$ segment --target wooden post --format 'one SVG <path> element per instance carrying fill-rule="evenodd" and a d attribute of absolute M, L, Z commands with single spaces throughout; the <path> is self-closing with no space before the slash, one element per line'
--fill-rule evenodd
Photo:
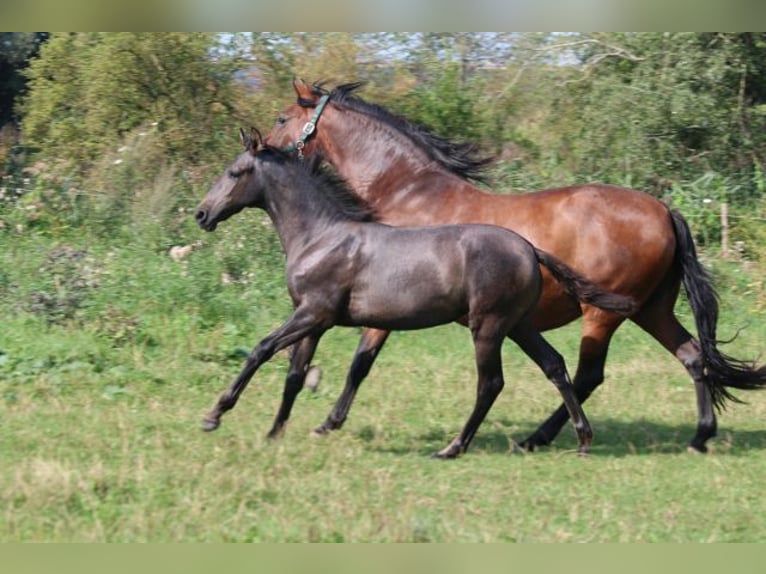
<path fill-rule="evenodd" d="M 727 203 L 722 203 L 721 206 L 721 254 L 723 258 L 727 258 L 729 254 L 729 235 L 728 212 L 728 207 Z"/>

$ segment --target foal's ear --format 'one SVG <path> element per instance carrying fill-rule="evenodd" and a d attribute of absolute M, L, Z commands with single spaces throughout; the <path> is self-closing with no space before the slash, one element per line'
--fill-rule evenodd
<path fill-rule="evenodd" d="M 262 137 L 259 131 L 255 127 L 251 127 L 250 135 L 247 135 L 244 130 L 240 127 L 240 139 L 242 144 L 246 151 L 249 151 L 254 154 L 259 148 L 263 146 Z"/>
<path fill-rule="evenodd" d="M 249 136 L 245 133 L 244 129 L 240 127 L 239 132 L 240 140 L 243 146 L 246 151 L 249 150 L 252 144 L 252 141 Z"/>

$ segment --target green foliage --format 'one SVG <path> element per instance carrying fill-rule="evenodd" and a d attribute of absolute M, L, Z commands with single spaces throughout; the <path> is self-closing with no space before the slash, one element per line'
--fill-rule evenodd
<path fill-rule="evenodd" d="M 23 127 L 26 141 L 48 155 L 69 161 L 79 170 L 85 170 L 125 134 L 147 125 L 156 126 L 169 160 L 195 164 L 210 160 L 219 148 L 219 132 L 229 122 L 235 106 L 234 71 L 242 65 L 238 56 L 217 52 L 217 36 L 207 33 L 80 33 L 76 34 L 54 34 L 41 50 L 40 57 L 32 62 L 28 71 L 30 91 L 23 108 Z"/>
<path fill-rule="evenodd" d="M 570 541 L 758 542 L 766 539 L 762 477 L 766 469 L 765 396 L 752 393 L 722 415 L 712 455 L 696 456 L 684 452 L 696 416 L 694 390 L 682 367 L 635 326 L 625 326 L 611 348 L 606 381 L 585 405 L 595 431 L 594 449 L 588 460 L 574 455 L 575 433 L 567 427 L 552 447 L 524 456 L 513 446 L 559 403 L 558 395 L 535 366 L 511 346 L 503 356 L 508 383 L 466 455 L 449 463 L 428 458 L 457 433 L 475 399 L 474 368 L 469 331 L 457 326 L 393 335 L 359 394 L 344 429 L 320 440 L 308 436 L 309 431 L 326 416 L 341 388 L 358 337 L 357 330 L 334 329 L 324 339 L 315 358 L 325 371 L 318 391 L 299 395 L 286 435 L 276 442 L 264 438 L 279 401 L 288 359 L 280 354 L 261 370 L 218 432 L 206 435 L 197 428 L 201 416 L 233 378 L 249 348 L 284 319 L 289 311 L 276 254 L 260 251 L 270 239 L 257 233 L 263 222 L 242 213 L 242 225 L 223 225 L 211 235 L 181 263 L 134 242 L 103 242 L 75 233 L 54 252 L 47 238 L 30 232 L 0 236 L 0 308 L 5 324 L 0 333 L 0 394 L 5 432 L 0 435 L 0 535 L 4 541 L 91 542 L 289 541 L 434 542 Z M 763 276 L 736 262 L 715 265 L 716 279 L 724 286 L 720 335 L 724 339 L 747 327 L 726 350 L 744 359 L 760 352 L 764 335 Z M 74 283 L 95 265 L 99 282 L 85 291 L 74 321 L 51 322 L 17 302 L 56 281 Z M 578 326 L 547 334 L 552 343 L 572 362 L 577 355 Z M 242 255 L 250 261 L 252 275 L 224 285 L 219 279 L 231 260 Z"/>
<path fill-rule="evenodd" d="M 98 286 L 98 271 L 94 261 L 86 251 L 76 250 L 66 245 L 49 251 L 38 271 L 42 279 L 40 289 L 32 292 L 26 307 L 33 313 L 44 317 L 48 323 L 69 322 L 78 319 L 90 291 Z"/>
<path fill-rule="evenodd" d="M 112 235 L 129 226 L 138 228 L 165 227 L 167 234 L 172 235 L 177 225 L 176 215 L 190 195 L 190 191 L 181 171 L 172 164 L 162 143 L 162 137 L 155 126 L 148 125 L 137 129 L 127 135 L 114 150 L 104 154 L 93 166 L 83 184 L 83 188 L 88 192 L 89 220 L 92 225 L 106 235 Z"/>
<path fill-rule="evenodd" d="M 477 123 L 476 105 L 477 101 L 475 89 L 462 83 L 460 75 L 460 66 L 456 63 L 447 63 L 439 72 L 430 84 L 415 86 L 399 103 L 400 113 L 411 120 L 428 126 L 437 133 L 445 137 L 468 141 L 477 139 L 480 134 L 480 127 Z"/>
<path fill-rule="evenodd" d="M 4 204 L 0 205 L 0 219 L 6 230 L 22 228 L 53 235 L 83 226 L 103 237 L 135 241 L 162 251 L 184 241 L 190 222 L 189 212 L 235 145 L 238 110 L 247 108 L 243 85 L 236 82 L 235 72 L 243 66 L 236 35 L 226 42 L 214 33 L 54 34 L 28 69 L 30 90 L 23 107 L 24 142 L 33 153 L 23 176 L 6 177 Z"/>
<path fill-rule="evenodd" d="M 16 103 L 26 91 L 26 80 L 23 72 L 39 49 L 40 44 L 48 37 L 47 33 L 13 32 L 0 32 L 0 177 L 4 178 L 15 171 L 21 155 L 18 144 L 19 136 L 17 124 L 18 118 L 14 112 Z"/>
<path fill-rule="evenodd" d="M 25 170 L 23 176 L 5 176 L 0 187 L 0 231 L 9 231 L 13 229 L 27 228 L 39 233 L 55 234 L 82 225 L 85 216 L 84 197 L 74 188 L 68 187 L 65 181 L 50 172 L 45 162 L 38 162 Z"/>
<path fill-rule="evenodd" d="M 721 205 L 728 202 L 730 196 L 734 196 L 737 188 L 719 174 L 708 172 L 696 180 L 689 182 L 673 182 L 669 194 L 671 207 L 678 209 L 698 232 L 695 238 L 699 244 L 709 246 L 711 242 L 720 243 L 721 217 L 720 213 Z"/>
<path fill-rule="evenodd" d="M 494 187 L 500 191 L 544 188 L 594 180 L 637 187 L 691 209 L 703 241 L 716 241 L 719 234 L 714 217 L 698 203 L 706 198 L 728 202 L 734 214 L 750 209 L 764 196 L 763 167 L 766 160 L 766 42 L 762 34 L 654 33 L 509 34 L 449 33 L 321 33 L 189 34 L 52 34 L 28 69 L 30 91 L 22 109 L 24 143 L 45 158 L 44 182 L 33 181 L 27 198 L 40 230 L 79 225 L 85 215 L 107 223 L 106 233 L 153 218 L 173 229 L 173 210 L 189 209 L 197 198 L 193 189 L 208 182 L 222 159 L 230 156 L 238 125 L 267 127 L 281 108 L 292 99 L 291 78 L 337 81 L 368 80 L 366 95 L 449 138 L 476 142 L 499 157 Z M 157 242 L 173 242 L 173 231 Z"/>
<path fill-rule="evenodd" d="M 0 129 L 13 119 L 13 112 L 16 99 L 24 93 L 26 84 L 23 72 L 29 61 L 37 52 L 41 43 L 47 39 L 47 33 L 20 32 L 0 32 Z M 4 159 L 0 154 L 0 160 Z"/>
<path fill-rule="evenodd" d="M 761 277 L 766 277 L 766 251 L 764 247 L 766 243 L 766 195 L 762 195 L 760 200 L 746 209 L 739 210 L 730 216 L 730 224 L 731 248 L 736 255 L 744 258 L 749 261 L 761 262 Z"/>
<path fill-rule="evenodd" d="M 647 33 L 643 34 L 581 34 L 574 43 L 581 74 L 570 81 L 554 102 L 556 113 L 550 117 L 550 127 L 560 133 L 569 153 L 568 163 L 572 171 L 604 181 L 620 181 L 629 174 L 637 186 L 660 193 L 673 181 L 694 180 L 713 170 L 753 192 L 750 181 L 753 165 L 763 165 L 763 119 L 758 111 L 764 102 L 763 40 L 758 34 Z"/>

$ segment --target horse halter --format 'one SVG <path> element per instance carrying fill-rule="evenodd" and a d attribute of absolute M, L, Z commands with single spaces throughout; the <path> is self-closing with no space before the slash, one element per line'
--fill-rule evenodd
<path fill-rule="evenodd" d="M 285 152 L 290 153 L 297 150 L 297 157 L 301 160 L 304 158 L 303 149 L 307 140 L 316 131 L 316 125 L 323 110 L 330 97 L 327 93 L 320 98 L 320 99 L 310 120 L 305 124 L 299 137 L 295 143 L 291 143 L 282 150 Z"/>

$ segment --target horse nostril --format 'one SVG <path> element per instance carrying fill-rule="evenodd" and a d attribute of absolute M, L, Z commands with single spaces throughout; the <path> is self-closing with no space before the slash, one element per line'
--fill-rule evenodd
<path fill-rule="evenodd" d="M 198 209 L 195 214 L 195 218 L 198 223 L 198 224 L 202 224 L 205 220 L 207 216 L 206 210 Z"/>

